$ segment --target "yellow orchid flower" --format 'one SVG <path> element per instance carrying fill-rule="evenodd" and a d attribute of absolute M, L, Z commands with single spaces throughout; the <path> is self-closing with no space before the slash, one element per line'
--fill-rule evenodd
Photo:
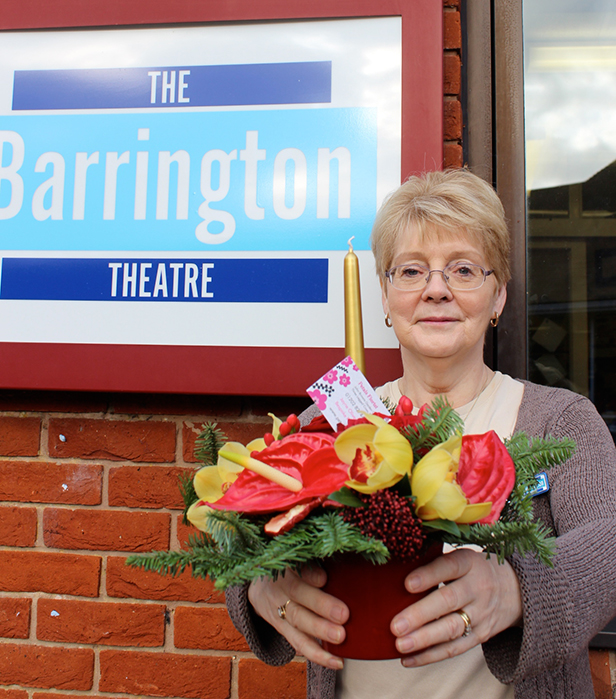
<path fill-rule="evenodd" d="M 243 467 L 234 462 L 224 458 L 219 455 L 217 464 L 201 468 L 195 475 L 193 483 L 197 495 L 201 501 L 212 503 L 221 498 L 232 483 L 236 480 L 238 475 L 243 469 Z M 224 448 L 228 451 L 239 454 L 249 456 L 250 452 L 248 448 L 237 442 L 228 442 Z"/>
<path fill-rule="evenodd" d="M 490 514 L 492 502 L 470 504 L 456 478 L 462 445 L 462 437 L 457 435 L 436 446 L 415 465 L 411 478 L 411 490 L 415 500 L 416 513 L 422 520 L 445 519 L 461 524 L 475 522 Z"/>
<path fill-rule="evenodd" d="M 371 423 L 352 426 L 339 435 L 333 445 L 340 461 L 349 465 L 350 480 L 346 482 L 346 486 L 367 494 L 395 485 L 405 474 L 410 474 L 413 462 L 413 454 L 409 443 L 398 430 L 377 416 L 365 414 L 366 419 Z"/>
<path fill-rule="evenodd" d="M 201 531 L 207 531 L 206 523 L 207 514 L 212 511 L 208 506 L 199 501 L 192 504 L 189 508 L 186 514 L 188 521 L 196 528 Z"/>

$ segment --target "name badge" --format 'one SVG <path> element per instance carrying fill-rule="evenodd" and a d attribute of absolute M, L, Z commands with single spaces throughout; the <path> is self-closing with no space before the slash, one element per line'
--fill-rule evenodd
<path fill-rule="evenodd" d="M 538 473 L 535 477 L 536 479 L 536 487 L 531 490 L 531 496 L 534 497 L 545 493 L 549 491 L 550 487 L 548 477 L 546 471 Z"/>

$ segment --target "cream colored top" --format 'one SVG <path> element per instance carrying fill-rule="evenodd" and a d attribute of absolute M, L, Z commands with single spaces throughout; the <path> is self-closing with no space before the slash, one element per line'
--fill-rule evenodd
<path fill-rule="evenodd" d="M 514 699 L 514 689 L 512 685 L 503 685 L 489 672 L 480 645 L 461 655 L 421 668 L 404 668 L 399 660 L 367 661 L 345 659 L 344 670 L 337 672 L 335 699 Z M 495 372 L 494 377 L 477 398 L 456 410 L 465 421 L 465 433 L 481 433 L 492 429 L 503 439 L 513 434 L 524 389 L 523 384 L 499 372 Z M 401 397 L 398 381 L 393 381 L 376 390 L 382 398 L 388 398 L 395 404 Z"/>

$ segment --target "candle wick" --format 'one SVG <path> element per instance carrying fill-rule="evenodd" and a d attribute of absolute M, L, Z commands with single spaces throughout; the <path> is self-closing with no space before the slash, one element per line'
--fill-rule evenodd
<path fill-rule="evenodd" d="M 352 236 L 348 241 L 349 251 L 352 252 L 353 252 L 352 240 L 353 240 L 355 236 Z"/>

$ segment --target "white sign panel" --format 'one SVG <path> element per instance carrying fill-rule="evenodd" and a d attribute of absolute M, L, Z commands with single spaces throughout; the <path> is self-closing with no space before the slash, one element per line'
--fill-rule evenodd
<path fill-rule="evenodd" d="M 380 295 L 369 248 L 370 230 L 378 205 L 400 182 L 401 18 L 386 18 L 169 28 L 4 33 L 0 51 L 0 342 L 36 342 L 287 347 L 343 347 L 342 264 L 349 237 L 361 261 L 365 316 L 380 317 Z M 366 322 L 366 347 L 389 347 L 393 340 L 381 322 Z"/>

